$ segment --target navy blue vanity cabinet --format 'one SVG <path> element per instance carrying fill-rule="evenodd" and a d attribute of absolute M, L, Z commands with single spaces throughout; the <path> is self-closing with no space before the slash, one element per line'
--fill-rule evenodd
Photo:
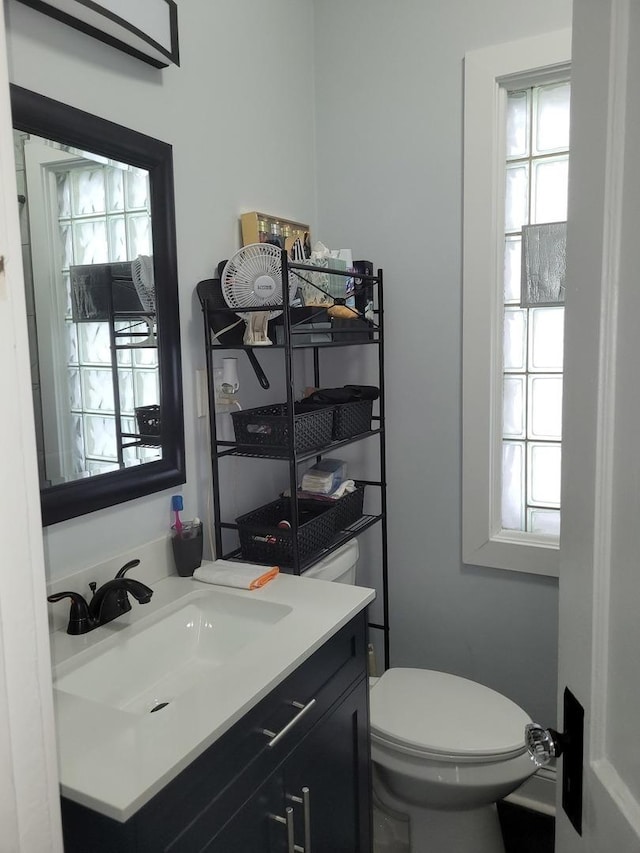
<path fill-rule="evenodd" d="M 245 853 L 263 851 L 287 853 L 306 850 L 329 853 L 367 853 L 371 850 L 370 828 L 367 715 L 368 711 L 368 683 L 363 679 L 317 724 L 297 746 L 279 770 L 259 788 L 251 798 L 203 850 L 207 853 Z"/>
<path fill-rule="evenodd" d="M 371 853 L 370 765 L 368 727 L 368 684 L 366 674 L 366 610 L 356 616 L 124 824 L 63 798 L 62 807 L 65 853 L 273 853 L 311 848 L 312 853 Z"/>
<path fill-rule="evenodd" d="M 368 761 L 369 749 L 368 724 L 368 685 L 366 678 L 358 684 L 323 721 L 314 728 L 285 765 L 284 772 L 285 801 L 293 804 L 296 843 L 313 851 L 331 851 L 335 853 L 347 853 L 370 850 L 369 774 L 357 771 Z"/>

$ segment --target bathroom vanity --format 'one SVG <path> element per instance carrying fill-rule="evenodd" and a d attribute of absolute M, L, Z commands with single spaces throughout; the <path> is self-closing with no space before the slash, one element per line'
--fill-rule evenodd
<path fill-rule="evenodd" d="M 224 590 L 188 579 L 169 578 L 156 585 L 156 612 L 143 616 L 145 608 L 136 607 L 130 625 L 118 626 L 114 633 L 63 660 L 54 670 L 61 772 L 63 830 L 66 852 L 172 851 L 220 853 L 269 853 L 310 850 L 351 853 L 371 850 L 370 776 L 366 658 L 366 605 L 374 598 L 371 590 L 282 575 L 259 592 Z M 154 700 L 130 699 L 125 688 L 100 690 L 90 699 L 100 667 L 104 675 L 126 658 L 135 669 L 138 643 L 150 643 L 159 659 L 171 659 L 171 650 L 162 648 L 162 636 L 170 633 L 181 673 L 193 667 L 183 662 L 174 626 L 197 618 L 197 608 L 206 613 L 202 626 L 226 625 L 214 613 L 217 606 L 231 612 L 230 629 L 236 608 L 240 622 L 254 609 L 243 630 L 251 636 L 255 619 L 267 620 L 243 648 L 219 655 L 207 678 L 165 681 L 167 704 Z M 84 638 L 56 637 L 60 657 Z M 129 672 L 114 680 L 126 685 Z M 212 649 L 200 648 L 205 659 Z"/>

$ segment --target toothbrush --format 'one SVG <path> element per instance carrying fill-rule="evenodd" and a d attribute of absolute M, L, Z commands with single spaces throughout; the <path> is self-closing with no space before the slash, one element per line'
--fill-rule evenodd
<path fill-rule="evenodd" d="M 183 527 L 180 517 L 179 512 L 183 510 L 183 497 L 180 495 L 174 495 L 171 499 L 171 509 L 175 516 L 175 520 L 174 527 L 178 535 L 180 535 Z"/>

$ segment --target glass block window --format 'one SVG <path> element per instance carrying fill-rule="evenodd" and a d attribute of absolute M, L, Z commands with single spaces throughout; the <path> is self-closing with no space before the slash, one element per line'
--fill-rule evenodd
<path fill-rule="evenodd" d="M 149 177 L 148 172 L 95 158 L 69 166 L 56 166 L 54 173 L 57 203 L 57 226 L 60 249 L 60 279 L 64 291 L 68 386 L 73 438 L 66 474 L 68 479 L 107 472 L 161 457 L 159 448 L 119 448 L 114 391 L 114 374 L 117 381 L 121 412 L 121 432 L 136 434 L 135 407 L 159 403 L 159 390 L 157 349 L 118 349 L 116 360 L 112 359 L 110 323 L 75 323 L 72 318 L 69 268 L 73 265 L 128 261 L 140 255 L 152 255 Z M 140 333 L 146 331 L 147 323 L 137 320 L 118 320 L 115 324 L 119 345 L 127 342 L 126 332 Z"/>
<path fill-rule="evenodd" d="M 502 488 L 502 528 L 558 537 L 560 529 L 560 481 L 561 468 L 564 306 L 521 307 L 522 227 L 528 225 L 566 221 L 568 184 L 570 84 L 566 80 L 507 92 L 504 228 L 503 303 Z"/>

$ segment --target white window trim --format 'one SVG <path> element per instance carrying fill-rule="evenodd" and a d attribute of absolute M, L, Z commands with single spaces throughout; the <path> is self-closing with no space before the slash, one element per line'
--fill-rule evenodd
<path fill-rule="evenodd" d="M 465 57 L 465 106 L 463 268 L 463 346 L 462 553 L 463 563 L 552 576 L 559 575 L 559 546 L 556 539 L 501 529 L 502 337 L 502 291 L 505 136 L 504 127 L 506 92 L 500 81 L 516 78 L 551 79 L 569 68 L 571 53 L 571 29 L 566 29 L 467 53 Z"/>

